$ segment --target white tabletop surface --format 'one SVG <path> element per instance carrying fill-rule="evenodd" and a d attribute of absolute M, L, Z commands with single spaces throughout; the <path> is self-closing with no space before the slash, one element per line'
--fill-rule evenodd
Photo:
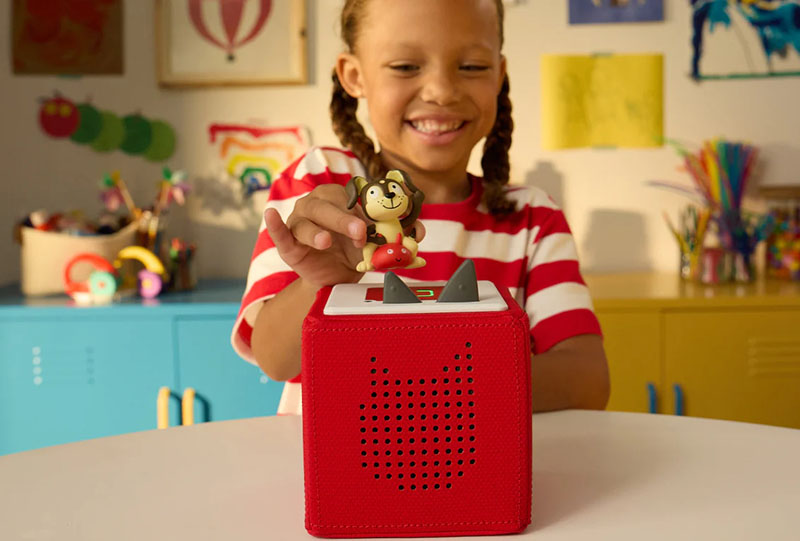
<path fill-rule="evenodd" d="M 671 416 L 601 412 L 570 411 L 534 415 L 533 524 L 517 538 L 544 540 L 709 540 L 800 539 L 800 430 Z M 5 540 L 243 540 L 283 540 L 312 539 L 304 530 L 301 423 L 298 417 L 271 417 L 171 428 L 75 443 L 0 457 L 0 539 Z"/>

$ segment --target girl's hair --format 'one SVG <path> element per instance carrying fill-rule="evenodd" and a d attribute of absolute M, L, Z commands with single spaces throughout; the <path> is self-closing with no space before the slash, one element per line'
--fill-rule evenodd
<path fill-rule="evenodd" d="M 504 187 L 509 181 L 509 162 L 508 151 L 511 145 L 513 126 L 511 114 L 512 106 L 509 97 L 509 80 L 506 74 L 497 98 L 497 110 L 495 122 L 485 141 L 481 163 L 485 185 L 483 200 L 492 214 L 503 216 L 515 210 L 515 203 L 507 198 Z M 387 171 L 379 155 L 375 150 L 375 145 L 357 119 L 358 100 L 347 93 L 343 87 L 334 68 L 332 77 L 333 83 L 333 91 L 330 107 L 333 130 L 343 145 L 352 151 L 366 167 L 369 176 L 376 178 L 384 176 Z M 359 28 L 358 24 L 362 19 L 367 0 L 345 0 L 341 15 L 341 27 L 342 37 L 350 53 L 354 51 Z M 504 40 L 504 13 L 503 0 L 495 0 L 498 15 L 500 42 L 501 48 Z"/>

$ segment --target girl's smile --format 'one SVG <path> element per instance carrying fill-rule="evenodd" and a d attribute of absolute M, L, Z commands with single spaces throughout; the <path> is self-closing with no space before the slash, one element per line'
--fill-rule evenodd
<path fill-rule="evenodd" d="M 427 115 L 425 116 L 418 116 L 406 121 L 406 124 L 423 143 L 434 146 L 446 145 L 451 143 L 466 132 L 467 120 L 439 115 Z"/>
<path fill-rule="evenodd" d="M 367 5 L 364 20 L 352 52 L 340 56 L 337 68 L 340 80 L 350 94 L 365 98 L 371 123 L 377 136 L 384 166 L 406 170 L 431 200 L 459 200 L 469 187 L 465 172 L 472 150 L 493 128 L 497 111 L 497 98 L 505 73 L 505 61 L 500 52 L 499 20 L 494 0 L 371 0 Z M 464 9 L 466 2 L 473 4 L 474 9 Z"/>

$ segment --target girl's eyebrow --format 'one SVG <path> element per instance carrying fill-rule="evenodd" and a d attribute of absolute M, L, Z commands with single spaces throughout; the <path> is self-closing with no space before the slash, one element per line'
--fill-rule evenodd
<path fill-rule="evenodd" d="M 494 54 L 494 48 L 490 46 L 479 43 L 474 43 L 461 47 L 460 53 L 481 53 Z M 391 47 L 393 51 L 417 51 L 422 49 L 426 49 L 424 46 L 410 42 L 391 42 L 389 46 Z"/>

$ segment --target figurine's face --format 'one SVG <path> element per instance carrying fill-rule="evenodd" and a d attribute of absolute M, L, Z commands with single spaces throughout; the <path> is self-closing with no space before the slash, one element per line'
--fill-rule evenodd
<path fill-rule="evenodd" d="M 408 209 L 410 200 L 408 196 L 398 182 L 388 179 L 381 179 L 365 186 L 362 192 L 362 207 L 366 215 L 375 222 L 398 219 L 405 214 Z"/>
<path fill-rule="evenodd" d="M 404 0 L 400 2 L 389 0 L 371 0 L 368 5 L 363 27 L 356 44 L 355 76 L 351 71 L 354 91 L 366 99 L 371 124 L 376 133 L 384 160 L 394 168 L 405 169 L 412 177 L 423 172 L 446 175 L 465 170 L 473 147 L 490 132 L 496 117 L 496 104 L 505 69 L 505 62 L 501 54 L 497 10 L 492 0 Z"/>

